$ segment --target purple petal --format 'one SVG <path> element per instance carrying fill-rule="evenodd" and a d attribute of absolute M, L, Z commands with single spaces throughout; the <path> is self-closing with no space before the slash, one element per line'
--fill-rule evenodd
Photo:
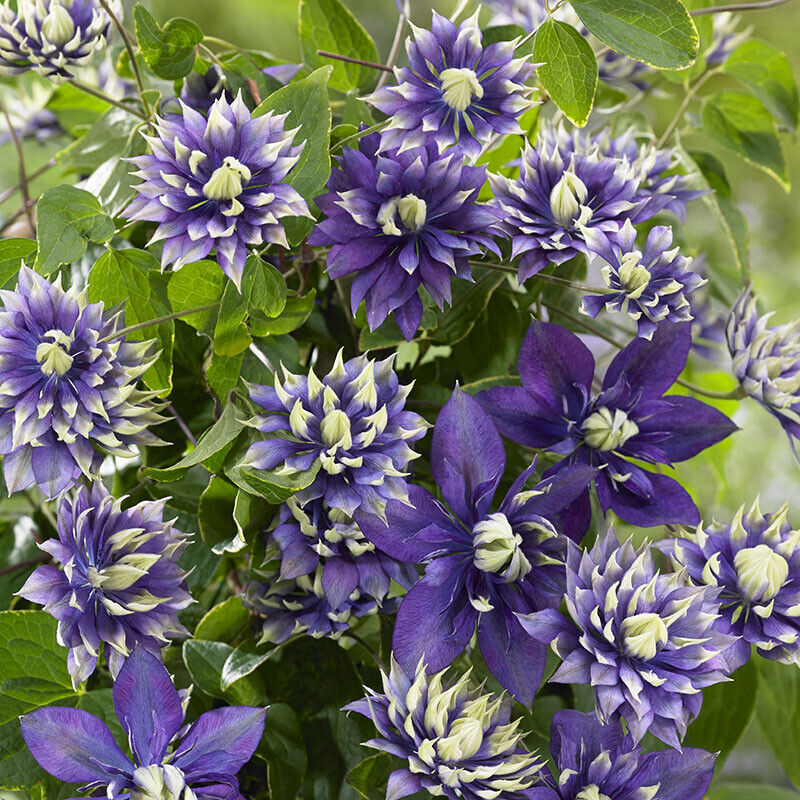
<path fill-rule="evenodd" d="M 544 609 L 544 610 L 525 615 L 516 614 L 521 626 L 526 633 L 537 641 L 548 645 L 560 634 L 571 627 L 566 618 L 555 609 Z"/>
<path fill-rule="evenodd" d="M 623 729 L 619 722 L 602 725 L 594 712 L 584 713 L 570 709 L 557 712 L 552 718 L 550 740 L 551 753 L 560 770 L 569 769 L 579 769 L 582 763 L 588 763 L 604 751 L 618 752 L 622 746 L 625 738 Z M 661 780 L 654 772 L 654 781 Z"/>
<path fill-rule="evenodd" d="M 659 800 L 700 800 L 704 797 L 713 777 L 716 755 L 697 748 L 685 748 L 680 752 L 673 750 L 663 750 L 645 755 L 645 764 L 643 768 L 660 783 Z"/>
<path fill-rule="evenodd" d="M 444 498 L 459 518 L 471 524 L 485 515 L 505 468 L 505 454 L 502 441 L 491 421 L 477 401 L 457 387 L 438 415 L 433 434 L 430 460 L 433 477 L 441 489 Z"/>
<path fill-rule="evenodd" d="M 388 780 L 386 792 L 386 800 L 399 800 L 417 792 L 423 788 L 421 782 L 420 776 L 413 773 L 408 769 L 399 769 L 391 773 Z"/>
<path fill-rule="evenodd" d="M 547 448 L 562 440 L 565 435 L 565 426 L 553 413 L 550 406 L 542 406 L 524 387 L 506 386 L 497 386 L 479 393 L 475 398 L 489 416 L 499 432 L 504 436 L 524 446 L 535 448 Z"/>
<path fill-rule="evenodd" d="M 32 756 L 43 769 L 60 780 L 72 783 L 110 782 L 118 773 L 132 774 L 134 766 L 117 745 L 108 727 L 96 717 L 83 710 L 60 707 L 40 708 L 20 718 L 23 737 Z"/>
<path fill-rule="evenodd" d="M 134 757 L 139 764 L 159 763 L 163 758 L 168 744 L 183 723 L 183 713 L 179 696 L 162 662 L 142 647 L 136 647 L 131 656 L 127 658 L 113 686 L 113 700 L 116 713 L 128 735 Z"/>

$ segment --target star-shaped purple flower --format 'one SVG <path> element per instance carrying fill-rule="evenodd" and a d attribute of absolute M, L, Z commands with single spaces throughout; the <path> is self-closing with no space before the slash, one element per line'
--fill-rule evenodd
<path fill-rule="evenodd" d="M 45 771 L 64 782 L 83 784 L 82 791 L 111 798 L 178 798 L 202 800 L 242 800 L 235 775 L 251 758 L 263 734 L 266 709 L 244 706 L 227 706 L 204 713 L 181 735 L 184 729 L 184 712 L 179 694 L 173 685 L 166 669 L 152 654 L 138 647 L 126 661 L 113 687 L 113 700 L 116 713 L 130 743 L 131 758 L 119 748 L 105 723 L 85 710 L 63 707 L 41 708 L 21 717 L 22 734 L 33 757 Z"/>
<path fill-rule="evenodd" d="M 329 192 L 315 200 L 326 216 L 309 238 L 310 245 L 332 246 L 327 256 L 327 272 L 333 279 L 354 274 L 350 301 L 354 315 L 362 300 L 366 300 L 367 322 L 373 331 L 392 312 L 406 339 L 412 339 L 420 324 L 423 307 L 418 290 L 424 287 L 440 308 L 451 300 L 451 276 L 471 281 L 468 258 L 486 248 L 500 255 L 491 235 L 497 216 L 490 206 L 476 202 L 486 177 L 485 168 L 466 165 L 462 156 L 450 151 L 440 157 L 434 144 L 399 152 L 395 150 L 378 155 L 378 134 L 361 137 L 357 149 L 345 148 L 328 183 Z"/>
<path fill-rule="evenodd" d="M 560 532 L 558 514 L 582 493 L 596 471 L 584 466 L 525 490 L 533 466 L 517 478 L 495 512 L 490 508 L 507 463 L 502 441 L 478 402 L 457 388 L 438 416 L 433 435 L 430 464 L 434 478 L 449 509 L 420 486 L 409 486 L 410 507 L 393 500 L 386 504 L 386 522 L 366 514 L 355 514 L 363 532 L 383 551 L 403 562 L 427 564 L 425 575 L 406 595 L 399 609 L 393 639 L 395 656 L 405 671 L 412 671 L 422 657 L 431 671 L 443 669 L 463 651 L 475 631 L 485 661 L 499 682 L 523 704 L 530 705 L 541 680 L 545 659 L 543 647 L 523 634 L 513 613 L 558 606 L 563 592 L 566 539 Z"/>
<path fill-rule="evenodd" d="M 406 45 L 409 65 L 395 70 L 397 85 L 381 87 L 365 100 L 391 117 L 381 136 L 381 150 L 414 148 L 432 141 L 440 153 L 450 146 L 474 160 L 480 154 L 482 146 L 494 135 L 523 133 L 517 118 L 536 103 L 529 98 L 534 88 L 525 85 L 535 69 L 527 56 L 513 57 L 520 40 L 496 42 L 484 48 L 478 21 L 479 11 L 458 26 L 433 10 L 432 29 L 425 30 L 410 23 L 414 36 Z"/>
<path fill-rule="evenodd" d="M 702 800 L 712 780 L 716 756 L 701 749 L 685 748 L 680 752 L 669 750 L 644 752 L 616 720 L 603 725 L 593 713 L 566 710 L 555 713 L 551 724 L 550 747 L 558 772 L 553 778 L 545 772 L 546 787 L 536 787 L 529 791 L 530 800 L 668 800 Z"/>
<path fill-rule="evenodd" d="M 701 516 L 688 493 L 671 477 L 644 469 L 632 460 L 668 465 L 688 459 L 737 430 L 733 422 L 715 409 L 691 397 L 665 394 L 684 368 L 691 343 L 691 323 L 660 325 L 650 340 L 636 338 L 616 355 L 604 376 L 600 392 L 594 391 L 595 361 L 591 351 L 575 334 L 556 324 L 533 321 L 520 351 L 519 370 L 523 386 L 494 387 L 476 396 L 502 435 L 527 447 L 548 449 L 565 457 L 547 473 L 555 474 L 589 464 L 600 468 L 594 483 L 603 512 L 612 510 L 627 522 L 646 527 L 669 523 L 698 524 Z M 585 491 L 572 510 L 576 530 L 587 531 L 590 519 L 589 491 Z"/>

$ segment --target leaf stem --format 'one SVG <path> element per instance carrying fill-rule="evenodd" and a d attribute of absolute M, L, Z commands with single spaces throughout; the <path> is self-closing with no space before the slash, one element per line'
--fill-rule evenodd
<path fill-rule="evenodd" d="M 352 141 L 355 141 L 365 136 L 378 131 L 384 128 L 388 124 L 389 120 L 385 120 L 342 139 L 331 148 L 331 153 Z"/>
<path fill-rule="evenodd" d="M 689 11 L 692 16 L 696 16 L 729 12 L 736 12 L 752 10 L 760 10 L 779 6 L 789 2 L 792 0 L 764 0 L 761 2 L 756 2 L 733 4 L 723 6 L 709 7 Z"/>
<path fill-rule="evenodd" d="M 590 286 L 581 282 L 568 279 L 553 275 L 543 273 L 539 273 L 531 277 L 535 279 L 540 279 L 546 282 L 575 289 L 581 291 L 593 294 L 605 294 L 609 291 L 603 288 Z M 518 271 L 516 268 L 491 262 L 473 261 L 469 261 L 470 266 L 483 267 L 510 274 L 517 275 Z"/>
<path fill-rule="evenodd" d="M 656 144 L 656 148 L 662 148 L 677 127 L 690 103 L 704 83 L 711 77 L 719 72 L 719 69 L 714 69 L 703 74 L 695 84 L 688 89 L 675 115 Z"/>
<path fill-rule="evenodd" d="M 19 185 L 22 193 L 23 201 L 23 207 L 27 216 L 32 233 L 36 236 L 36 225 L 33 213 L 31 200 L 29 192 L 29 180 L 25 166 L 24 153 L 21 140 L 11 119 L 4 104 L 0 101 L 0 111 L 5 119 L 17 153 L 19 177 Z"/>
<path fill-rule="evenodd" d="M 387 61 L 387 67 L 393 71 L 395 61 L 397 56 L 402 39 L 402 32 L 407 20 L 405 14 L 400 14 Z M 381 88 L 385 83 L 389 76 L 389 72 L 386 71 L 381 74 L 376 86 L 376 90 Z"/>
<path fill-rule="evenodd" d="M 124 337 L 129 333 L 133 332 L 165 322 L 187 316 L 197 313 L 214 309 L 219 307 L 219 303 L 212 303 L 172 313 L 150 320 L 122 328 L 113 333 L 98 340 L 98 344 Z"/>
<path fill-rule="evenodd" d="M 54 158 L 27 176 L 28 185 L 32 181 L 39 177 L 57 164 Z M 24 184 L 20 183 L 6 190 L 0 194 L 0 205 L 14 195 L 18 191 L 22 190 Z"/>
<path fill-rule="evenodd" d="M 124 110 L 136 116 L 146 122 L 149 122 L 149 117 L 133 107 L 115 99 L 98 89 L 75 78 L 70 78 L 68 82 L 76 88 L 86 93 Z"/>
<path fill-rule="evenodd" d="M 734 400 L 743 399 L 746 395 L 742 388 L 739 386 L 727 392 L 721 392 L 705 389 L 680 378 L 675 382 L 692 392 L 714 399 L 725 399 Z"/>
<path fill-rule="evenodd" d="M 24 561 L 11 565 L 0 570 L 0 576 L 10 574 L 14 572 L 34 565 L 49 560 L 49 555 L 43 554 Z"/>
<path fill-rule="evenodd" d="M 355 64 L 387 72 L 392 72 L 392 68 L 386 65 L 355 58 L 339 54 L 324 50 L 317 50 L 316 54 L 321 57 L 333 59 Z"/>

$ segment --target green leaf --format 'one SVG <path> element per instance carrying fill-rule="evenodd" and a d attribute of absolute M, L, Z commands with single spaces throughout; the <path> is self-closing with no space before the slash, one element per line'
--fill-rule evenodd
<path fill-rule="evenodd" d="M 272 110 L 278 114 L 289 113 L 286 123 L 287 129 L 300 128 L 294 140 L 306 143 L 298 162 L 289 175 L 289 181 L 307 202 L 313 213 L 313 199 L 322 192 L 330 175 L 331 165 L 329 150 L 331 123 L 331 111 L 327 87 L 333 68 L 330 64 L 316 70 L 307 77 L 279 89 L 263 101 L 254 112 L 255 117 Z M 285 224 L 288 240 L 291 245 L 299 244 L 309 233 L 314 223 L 308 219 L 286 219 Z"/>
<path fill-rule="evenodd" d="M 486 270 L 481 277 L 480 268 L 473 270 L 476 283 L 458 282 L 453 286 L 451 307 L 445 310 L 440 319 L 438 325 L 430 334 L 430 338 L 439 343 L 454 345 L 465 338 L 471 331 L 486 308 L 494 292 L 506 277 L 500 272 Z"/>
<path fill-rule="evenodd" d="M 776 179 L 785 190 L 789 191 L 789 179 L 784 154 L 781 146 L 775 121 L 759 99 L 747 92 L 736 90 L 722 90 L 710 96 L 705 103 L 702 111 L 703 129 L 713 140 L 737 153 L 749 163 L 761 169 Z"/>
<path fill-rule="evenodd" d="M 194 632 L 194 638 L 203 640 L 218 641 L 229 643 L 243 630 L 247 627 L 251 617 L 250 612 L 244 608 L 240 597 L 231 597 L 210 609 L 198 623 Z"/>
<path fill-rule="evenodd" d="M 316 289 L 312 289 L 309 293 L 302 297 L 295 296 L 287 298 L 283 311 L 276 318 L 256 318 L 254 314 L 251 323 L 251 327 L 254 335 L 258 336 L 277 335 L 290 333 L 304 324 L 313 310 L 316 294 Z"/>
<path fill-rule="evenodd" d="M 171 467 L 166 468 L 144 467 L 143 471 L 146 476 L 156 481 L 176 481 L 184 477 L 191 467 L 207 462 L 215 456 L 222 453 L 226 455 L 230 445 L 244 428 L 244 423 L 238 418 L 235 406 L 230 403 L 225 406 L 219 419 L 202 435 L 194 449 L 182 459 Z"/>
<path fill-rule="evenodd" d="M 217 263 L 209 260 L 204 260 L 185 265 L 171 275 L 167 290 L 169 302 L 173 312 L 180 312 L 197 307 L 220 302 L 224 291 L 224 274 Z M 212 309 L 208 311 L 198 312 L 180 318 L 185 322 L 201 332 L 212 336 L 219 309 Z"/>
<path fill-rule="evenodd" d="M 137 119 L 127 111 L 113 106 L 100 116 L 85 134 L 62 150 L 57 155 L 57 160 L 67 168 L 79 173 L 89 173 L 111 158 L 118 158 L 132 138 L 132 133 L 137 125 Z"/>
<path fill-rule="evenodd" d="M 238 681 L 225 690 L 221 688 L 221 675 L 223 666 L 233 649 L 230 645 L 220 642 L 192 639 L 183 643 L 183 659 L 193 682 L 200 690 L 211 696 L 225 700 L 231 704 L 254 705 L 262 704 L 264 697 L 264 684 L 258 675 L 250 675 Z"/>
<path fill-rule="evenodd" d="M 756 713 L 764 734 L 778 760 L 795 786 L 800 787 L 800 760 L 797 756 L 800 739 L 800 671 L 795 664 L 786 664 L 758 657 L 757 664 L 759 676 Z"/>
<path fill-rule="evenodd" d="M 267 710 L 264 734 L 256 754 L 267 760 L 267 780 L 270 800 L 295 800 L 307 768 L 307 757 L 302 732 L 294 710 L 284 703 L 272 703 Z"/>
<path fill-rule="evenodd" d="M 45 777 L 45 773 L 30 754 L 21 733 L 20 723 L 16 718 L 0 726 L 0 789 L 16 791 L 32 788 Z"/>
<path fill-rule="evenodd" d="M 46 276 L 53 272 L 59 265 L 72 263 L 80 258 L 86 251 L 89 242 L 103 243 L 111 239 L 115 231 L 114 223 L 104 212 L 96 198 L 87 192 L 69 185 L 61 185 L 46 191 L 37 203 L 38 239 L 39 250 L 34 267 L 36 271 Z"/>
<path fill-rule="evenodd" d="M 675 69 L 691 66 L 697 55 L 699 37 L 692 18 L 680 0 L 572 0 L 571 5 L 587 29 L 615 51 L 655 67 L 666 69 Z"/>
<path fill-rule="evenodd" d="M 154 74 L 167 80 L 177 80 L 187 75 L 192 69 L 195 59 L 195 46 L 203 41 L 203 32 L 194 22 L 181 18 L 175 18 L 168 21 L 162 29 L 153 17 L 141 3 L 136 3 L 133 12 L 136 37 L 145 61 Z"/>
<path fill-rule="evenodd" d="M 224 468 L 225 475 L 235 484 L 245 492 L 261 497 L 269 503 L 275 505 L 283 502 L 298 491 L 308 487 L 312 484 L 321 465 L 317 460 L 309 470 L 290 475 L 277 474 L 277 470 L 268 471 L 260 470 L 240 464 Z"/>
<path fill-rule="evenodd" d="M 217 353 L 213 353 L 205 372 L 205 377 L 209 387 L 216 395 L 220 402 L 225 402 L 229 393 L 238 384 L 242 367 L 244 352 L 231 357 L 221 355 Z"/>
<path fill-rule="evenodd" d="M 139 181 L 130 174 L 132 167 L 127 158 L 144 154 L 146 150 L 146 141 L 140 136 L 133 136 L 111 157 L 97 166 L 91 174 L 82 183 L 82 188 L 92 194 L 98 199 L 108 215 L 114 217 L 119 215 L 137 193 L 133 185 Z"/>
<path fill-rule="evenodd" d="M 251 313 L 255 310 L 269 318 L 276 318 L 282 313 L 287 301 L 287 288 L 283 275 L 273 266 L 259 257 L 251 256 L 248 261 L 252 260 L 250 267 L 253 271 L 253 283 L 249 300 L 249 306 Z"/>
<path fill-rule="evenodd" d="M 89 273 L 88 288 L 90 302 L 103 302 L 107 309 L 123 303 L 125 326 L 131 326 L 168 315 L 170 311 L 167 296 L 167 276 L 161 273 L 158 260 L 148 251 L 130 249 L 126 250 L 109 250 L 102 255 Z M 143 381 L 148 387 L 163 396 L 168 395 L 172 387 L 172 355 L 174 336 L 174 320 L 167 320 L 127 334 L 126 339 L 137 341 L 155 339 L 160 354 L 154 365 L 143 374 Z"/>
<path fill-rule="evenodd" d="M 217 475 L 213 477 L 201 496 L 198 511 L 198 524 L 203 541 L 216 553 L 237 552 L 245 548 L 248 544 L 233 522 L 234 505 L 238 491 L 237 487 L 224 478 Z"/>
<path fill-rule="evenodd" d="M 266 651 L 258 649 L 254 642 L 246 641 L 236 647 L 228 657 L 222 669 L 221 678 L 221 685 L 224 690 L 242 678 L 250 674 L 269 659 L 274 651 L 274 648 Z"/>
<path fill-rule="evenodd" d="M 570 25 L 549 18 L 539 28 L 536 34 L 533 53 L 534 61 L 542 63 L 536 74 L 546 91 L 571 122 L 581 128 L 585 125 L 591 112 L 598 81 L 598 66 L 593 50 L 584 37 Z"/>
<path fill-rule="evenodd" d="M 333 69 L 330 78 L 330 87 L 345 92 L 351 89 L 361 89 L 372 85 L 377 79 L 377 73 L 375 69 L 356 64 L 330 59 L 317 55 L 317 50 L 323 50 L 345 56 L 377 63 L 379 56 L 376 46 L 370 35 L 347 8 L 338 0 L 299 0 L 299 34 L 303 60 L 313 68 L 331 65 Z"/>
<path fill-rule="evenodd" d="M 16 283 L 16 278 L 23 261 L 30 261 L 37 251 L 37 244 L 34 240 L 23 238 L 0 239 L 0 288 Z"/>
<path fill-rule="evenodd" d="M 391 756 L 386 753 L 377 753 L 366 758 L 350 770 L 346 776 L 346 782 L 357 791 L 359 795 L 367 800 L 382 800 L 386 795 L 386 788 L 389 775 L 398 766 Z"/>
<path fill-rule="evenodd" d="M 0 680 L 0 725 L 34 709 L 73 696 L 72 684 L 66 666 L 67 650 L 56 643 L 56 620 L 44 611 L 0 611 L 0 662 L 2 669 Z"/>
<path fill-rule="evenodd" d="M 798 89 L 791 66 L 785 54 L 770 44 L 758 39 L 749 39 L 735 49 L 723 66 L 724 71 L 745 83 L 771 113 L 793 131 L 797 128 L 800 111 L 800 99 L 798 95 Z"/>
<path fill-rule="evenodd" d="M 734 680 L 713 685 L 703 690 L 703 701 L 700 713 L 695 721 L 689 726 L 684 744 L 720 754 L 717 759 L 716 768 L 720 768 L 741 737 L 751 720 L 755 711 L 756 692 L 758 683 L 758 672 L 755 665 L 755 661 L 751 659 L 731 676 Z"/>
<path fill-rule="evenodd" d="M 708 800 L 798 800 L 800 795 L 791 789 L 759 783 L 750 783 L 738 782 L 715 784 L 714 788 L 707 795 Z"/>

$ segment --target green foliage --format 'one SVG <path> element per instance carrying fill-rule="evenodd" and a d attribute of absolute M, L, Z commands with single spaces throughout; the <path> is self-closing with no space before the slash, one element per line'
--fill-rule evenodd
<path fill-rule="evenodd" d="M 225 276 L 215 262 L 204 260 L 186 265 L 170 276 L 167 291 L 169 302 L 173 312 L 183 312 L 206 305 L 219 304 L 225 288 Z M 210 336 L 213 335 L 219 308 L 193 313 L 181 317 L 182 320 L 197 330 Z"/>
<path fill-rule="evenodd" d="M 13 286 L 16 282 L 16 276 L 23 262 L 31 266 L 37 250 L 37 243 L 33 240 L 21 238 L 0 239 L 0 287 Z"/>
<path fill-rule="evenodd" d="M 134 20 L 136 35 L 143 56 L 149 68 L 159 77 L 168 80 L 175 80 L 183 77 L 191 71 L 195 58 L 194 46 L 203 41 L 203 33 L 196 24 L 183 18 L 170 19 L 162 29 L 143 4 L 137 3 L 134 7 Z"/>
<path fill-rule="evenodd" d="M 580 127 L 586 126 L 593 104 L 598 78 L 598 67 L 594 53 L 585 38 L 569 24 L 549 19 L 538 28 L 534 44 L 534 61 L 542 63 L 536 74 L 546 91 L 571 122 Z"/>
<path fill-rule="evenodd" d="M 796 787 L 800 788 L 800 762 L 797 757 L 797 744 L 800 740 L 800 675 L 796 665 L 759 658 L 757 662 L 759 677 L 756 713 L 764 734 L 778 760 L 789 778 Z"/>

